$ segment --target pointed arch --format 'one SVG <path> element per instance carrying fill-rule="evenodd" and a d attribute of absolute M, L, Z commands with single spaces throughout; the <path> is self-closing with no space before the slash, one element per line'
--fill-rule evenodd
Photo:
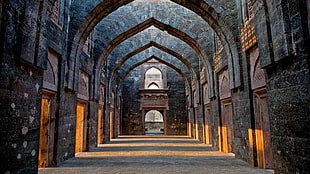
<path fill-rule="evenodd" d="M 202 50 L 202 49 L 196 41 L 185 33 L 161 22 L 155 19 L 156 18 L 151 18 L 141 23 L 121 34 L 117 36 L 114 40 L 110 42 L 101 55 L 99 59 L 99 62 L 97 63 L 95 77 L 96 75 L 98 80 L 99 79 L 99 75 L 103 67 L 104 63 L 109 55 L 113 50 L 117 46 L 124 41 L 134 35 L 150 27 L 154 26 L 162 30 L 166 31 L 173 36 L 174 36 L 182 40 L 190 46 L 197 54 L 200 59 L 203 63 L 206 68 L 207 80 L 210 84 L 210 86 L 214 86 L 213 73 L 213 69 L 210 62 L 208 60 L 207 62 L 207 57 L 203 51 Z M 209 88 L 209 97 L 214 96 L 214 90 L 213 88 Z M 95 91 L 97 91 L 98 85 L 95 86 Z"/>
<path fill-rule="evenodd" d="M 160 89 L 159 85 L 157 83 L 153 82 L 149 84 L 147 88 L 148 89 Z"/>
<path fill-rule="evenodd" d="M 191 10 L 204 19 L 216 32 L 220 38 L 226 49 L 228 54 L 228 60 L 230 75 L 230 88 L 241 86 L 240 71 L 238 55 L 238 51 L 232 32 L 225 22 L 216 11 L 212 6 L 202 0 L 190 0 L 186 1 L 180 0 L 171 0 L 171 1 Z M 90 32 L 99 22 L 101 20 L 108 15 L 118 8 L 131 2 L 134 0 L 126 0 L 122 1 L 114 0 L 109 1 L 104 1 L 98 4 L 86 17 L 84 21 L 80 22 L 79 28 L 78 28 L 73 40 L 74 41 L 70 55 L 71 59 L 69 63 L 69 67 L 72 71 L 69 71 L 68 78 L 74 78 L 76 71 L 76 66 L 78 62 L 77 58 L 81 49 L 81 43 L 83 43 Z M 74 81 L 68 81 L 68 87 L 74 89 Z M 212 73 L 208 72 L 208 74 L 213 78 Z M 210 79 L 209 82 L 213 83 Z M 213 91 L 209 91 L 213 93 Z"/>
<path fill-rule="evenodd" d="M 185 58 L 181 55 L 155 42 L 151 41 L 150 43 L 143 46 L 128 54 L 120 60 L 115 69 L 113 70 L 112 75 L 109 82 L 110 86 L 112 85 L 112 81 L 114 80 L 116 73 L 121 66 L 125 63 L 125 61 L 137 54 L 151 47 L 154 47 L 159 49 L 169 54 L 170 54 L 180 60 L 180 61 L 184 63 L 191 73 L 195 82 L 196 86 L 200 85 L 199 84 L 197 76 L 193 68 L 186 58 Z"/>
<path fill-rule="evenodd" d="M 163 74 L 162 73 L 162 71 L 158 68 L 154 66 L 150 67 L 146 70 L 146 74 L 149 70 L 150 71 L 153 69 L 159 71 L 159 73 Z"/>
<path fill-rule="evenodd" d="M 154 56 L 152 56 L 134 65 L 127 70 L 120 79 L 117 86 L 118 86 L 119 89 L 117 90 L 120 90 L 121 85 L 123 81 L 130 72 L 137 67 L 148 61 L 152 59 L 154 59 L 163 64 L 164 64 L 173 69 L 181 75 L 185 82 L 185 87 L 189 88 L 190 86 L 190 84 L 184 73 L 185 72 L 183 72 L 179 69 L 173 65 Z"/>
<path fill-rule="evenodd" d="M 195 80 L 197 80 L 197 76 L 194 70 L 191 65 L 186 58 L 185 58 L 181 55 L 170 49 L 159 44 L 155 42 L 151 41 L 150 43 L 143 46 L 137 49 L 123 57 L 115 67 L 115 68 L 112 73 L 111 78 L 112 79 L 115 75 L 116 71 L 130 58 L 139 53 L 148 49 L 149 48 L 154 47 L 175 57 L 185 64 L 188 68 L 192 74 Z"/>
<path fill-rule="evenodd" d="M 163 80 L 163 76 L 162 71 L 158 68 L 154 66 L 153 66 L 151 67 L 150 67 L 146 70 L 145 75 L 145 88 L 149 88 L 152 84 L 153 85 L 157 86 L 157 89 L 161 89 L 164 88 Z"/>
<path fill-rule="evenodd" d="M 220 99 L 223 99 L 231 97 L 231 93 L 229 85 L 229 78 L 227 70 L 224 70 L 224 71 L 220 73 L 219 78 L 220 76 L 219 87 L 219 91 Z"/>

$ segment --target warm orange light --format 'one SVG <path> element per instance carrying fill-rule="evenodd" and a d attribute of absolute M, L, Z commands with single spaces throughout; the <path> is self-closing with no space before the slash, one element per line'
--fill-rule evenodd
<path fill-rule="evenodd" d="M 234 157 L 235 155 L 231 153 L 225 153 L 217 151 L 123 151 L 121 152 L 85 152 L 77 154 L 76 157 L 81 158 L 86 158 L 90 157 L 94 158 L 99 157 L 109 157 L 114 156 L 112 157 L 121 156 L 223 156 L 230 157 L 228 156 Z"/>

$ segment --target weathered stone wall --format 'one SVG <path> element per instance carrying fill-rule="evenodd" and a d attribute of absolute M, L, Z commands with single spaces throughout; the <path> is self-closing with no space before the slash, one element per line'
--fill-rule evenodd
<path fill-rule="evenodd" d="M 309 171 L 310 157 L 307 151 L 309 148 L 309 127 L 310 123 L 309 116 L 310 110 L 309 106 L 310 102 L 309 87 L 310 82 L 309 81 L 310 76 L 309 73 L 309 50 L 305 49 L 304 51 L 299 52 L 296 56 L 288 57 L 280 63 L 273 67 L 267 70 L 267 78 L 268 98 L 273 148 L 274 168 L 277 173 L 306 173 Z"/>
<path fill-rule="evenodd" d="M 168 94 L 169 105 L 169 109 L 167 112 L 166 121 L 164 122 L 168 125 L 165 126 L 167 135 L 187 135 L 187 124 L 188 120 L 186 108 L 185 84 L 182 76 L 174 70 L 169 67 L 167 69 L 167 83 L 169 91 Z"/>
<path fill-rule="evenodd" d="M 49 1 L 41 4 L 38 2 L 25 5 L 25 4 L 13 1 L 5 2 L 1 1 L 1 8 L 5 18 L 1 18 L 1 24 L 4 24 L 1 30 L 1 81 L 5 82 L 1 89 L 1 95 L 6 95 L 1 102 L 1 112 L 14 114 L 13 118 L 9 114 L 1 119 L 1 128 L 8 128 L 1 131 L 3 140 L 7 145 L 2 145 L 8 150 L 0 149 L 4 157 L 1 163 L 1 173 L 9 171 L 12 173 L 36 173 L 37 169 L 37 155 L 38 153 L 40 110 L 43 71 L 37 67 L 45 68 L 47 57 L 47 50 L 50 49 L 59 55 L 59 67 L 58 74 L 55 74 L 59 80 L 58 88 L 56 113 L 55 128 L 54 158 L 52 163 L 56 164 L 74 156 L 76 104 L 76 91 L 73 91 L 65 89 L 66 72 L 67 68 L 66 54 L 67 16 L 69 10 L 65 8 L 65 2 L 61 1 L 58 5 L 58 17 L 52 20 L 49 15 L 53 9 L 54 3 Z M 96 113 L 96 103 L 94 103 L 90 109 L 90 131 L 92 136 L 89 136 L 89 146 L 94 148 L 96 133 Z M 90 74 L 93 72 L 93 65 L 88 56 L 82 57 L 82 68 Z M 10 108 L 4 105 L 13 104 L 9 101 L 15 101 L 13 105 L 14 109 L 9 112 Z M 15 128 L 8 129 L 9 122 L 16 123 Z M 15 138 L 8 138 L 13 141 L 6 140 L 8 135 Z M 11 129 L 14 134 L 7 131 Z M 32 26 L 31 22 L 37 24 Z M 22 59 L 30 63 L 25 63 Z M 15 89 L 11 86 L 15 84 Z M 13 148 L 16 151 L 9 150 Z M 41 14 L 43 16 L 35 16 Z"/>
<path fill-rule="evenodd" d="M 55 154 L 56 152 L 55 163 L 57 164 L 75 156 L 75 148 L 76 115 L 76 103 L 77 99 L 75 91 L 63 91 L 60 93 L 61 97 L 59 103 L 59 110 L 57 114 L 56 112 L 56 119 L 55 140 Z"/>
<path fill-rule="evenodd" d="M 42 86 L 42 71 L 30 65 L 19 62 L 15 62 L 16 57 L 7 55 L 1 60 L 1 72 L 0 81 L 3 82 L 0 88 L 0 110 L 1 114 L 0 123 L 1 136 L 0 141 L 1 142 L 0 149 L 1 158 L 0 167 L 0 172 L 3 173 L 7 172 L 16 173 L 37 173 L 38 153 L 38 148 L 40 112 L 41 95 L 40 90 Z M 8 42 L 5 43 L 9 46 Z"/>
<path fill-rule="evenodd" d="M 249 131 L 252 127 L 252 123 L 253 111 L 253 105 L 251 108 L 251 103 L 252 103 L 249 91 L 248 84 L 244 84 L 245 88 L 243 89 L 239 89 L 235 90 L 232 97 L 233 105 L 233 137 L 234 135 L 233 142 L 233 150 L 237 158 L 244 160 L 253 165 L 254 165 L 252 150 L 252 148 L 253 142 L 250 142 L 249 137 Z"/>
<path fill-rule="evenodd" d="M 306 150 L 309 149 L 309 96 L 309 29 L 307 22 L 307 6 L 306 1 L 282 1 L 281 6 L 277 5 L 281 2 L 270 3 L 268 0 L 266 4 L 270 14 L 269 22 L 265 26 L 270 27 L 269 40 L 265 40 L 264 37 L 259 38 L 259 47 L 266 48 L 271 45 L 271 50 L 265 49 L 260 49 L 262 52 L 261 57 L 262 67 L 266 67 L 268 102 L 269 109 L 273 152 L 273 162 L 275 173 L 306 173 L 309 171 L 310 157 Z M 258 21 L 265 22 L 261 10 L 256 12 L 258 17 L 257 22 L 257 31 L 263 31 L 264 24 Z"/>
<path fill-rule="evenodd" d="M 55 116 L 56 116 L 55 125 L 55 136 L 54 149 L 53 164 L 57 164 L 75 156 L 75 141 L 76 109 L 76 102 L 77 100 L 76 91 L 68 90 L 65 87 L 66 76 L 67 58 L 67 44 L 66 40 L 67 34 L 68 20 L 67 22 L 68 17 L 69 9 L 64 6 L 68 6 L 68 2 L 56 0 L 59 2 L 55 3 L 57 1 L 48 1 L 48 6 L 46 6 L 46 18 L 43 20 L 42 18 L 42 25 L 46 27 L 42 29 L 42 35 L 46 37 L 45 43 L 45 47 L 50 49 L 59 55 L 58 74 L 54 74 L 58 77 L 59 81 L 56 97 L 57 95 L 57 104 Z M 52 19 L 51 13 L 57 14 L 59 16 Z"/>
<path fill-rule="evenodd" d="M 219 113 L 220 107 L 219 100 L 218 100 L 214 98 L 211 101 L 210 106 L 211 104 L 211 119 L 213 122 L 211 123 L 213 128 L 211 131 L 212 135 L 212 147 L 219 149 L 219 139 L 218 139 L 220 135 L 219 128 L 220 124 L 220 118 Z"/>
<path fill-rule="evenodd" d="M 122 87 L 122 134 L 125 135 L 141 135 L 144 133 L 143 126 L 142 114 L 142 110 L 140 110 L 140 97 L 139 93 L 140 79 L 140 67 L 138 67 L 135 69 L 124 79 Z"/>
<path fill-rule="evenodd" d="M 186 106 L 185 87 L 184 80 L 174 69 L 168 68 L 167 76 L 167 80 L 169 88 L 169 110 L 167 111 L 166 122 L 164 122 L 168 125 L 164 128 L 168 129 L 165 132 L 169 135 L 187 135 L 187 123 Z M 142 111 L 140 110 L 139 93 L 140 80 L 139 79 L 140 74 L 132 72 L 125 79 L 123 83 L 122 94 L 123 101 L 122 108 L 122 134 L 144 134 L 143 128 Z"/>
<path fill-rule="evenodd" d="M 37 173 L 38 155 L 39 124 L 40 118 L 41 94 L 43 74 L 43 70 L 34 65 L 40 64 L 34 58 L 35 47 L 31 46 L 30 42 L 33 42 L 32 37 L 26 44 L 30 50 L 25 51 L 21 51 L 21 40 L 27 40 L 36 31 L 24 35 L 20 32 L 24 30 L 30 19 L 35 20 L 37 10 L 32 14 L 35 16 L 27 16 L 23 18 L 19 15 L 24 12 L 27 14 L 21 3 L 13 1 L 5 2 L 1 1 L 2 14 L 1 19 L 0 54 L 0 82 L 1 80 L 0 93 L 0 153 L 1 158 L 0 165 L 0 173 L 10 172 L 11 173 Z M 24 27 L 20 27 L 23 21 L 25 22 Z M 28 59 L 30 63 L 23 61 Z M 39 4 L 31 4 L 35 6 Z"/>
<path fill-rule="evenodd" d="M 93 48 L 94 41 L 93 40 L 97 39 L 98 35 L 97 37 L 91 35 L 89 41 L 89 53 L 83 52 L 81 53 L 80 58 L 80 70 L 85 71 L 88 76 L 88 84 L 87 89 L 85 89 L 84 93 L 88 93 L 87 99 L 88 103 L 87 101 L 88 106 L 86 107 L 88 115 L 87 116 L 87 149 L 90 149 L 97 146 L 97 130 L 98 122 L 97 124 L 98 116 L 98 98 L 94 98 L 93 92 L 94 82 L 94 78 L 93 74 L 94 70 L 94 65 Z M 79 87 L 81 86 L 79 83 Z"/>
<path fill-rule="evenodd" d="M 240 1 L 222 0 L 186 1 L 174 0 L 198 13 L 203 18 L 197 18 L 196 14 L 169 2 L 153 2 L 140 8 L 142 2 L 130 4 L 103 20 L 89 37 L 93 48 L 89 55 L 70 48 L 76 48 L 79 40 L 84 41 L 95 25 L 104 16 L 114 10 L 116 6 L 108 5 L 107 1 L 93 1 L 75 0 L 71 4 L 67 1 L 29 1 L 3 0 L 0 4 L 1 29 L 0 42 L 0 82 L 0 133 L 0 173 L 36 173 L 38 161 L 39 128 L 43 71 L 46 67 L 48 50 L 55 52 L 59 57 L 58 75 L 59 82 L 56 95 L 54 161 L 55 165 L 74 156 L 75 149 L 76 114 L 78 71 L 82 70 L 89 75 L 87 103 L 87 149 L 95 147 L 97 140 L 98 98 L 95 84 L 103 82 L 107 85 L 106 100 L 111 101 L 111 92 L 116 90 L 115 97 L 117 97 L 116 84 L 123 73 L 140 60 L 140 55 L 158 56 L 182 71 L 188 79 L 192 78 L 191 69 L 198 76 L 202 62 L 197 59 L 206 55 L 214 68 L 218 64 L 212 60 L 216 51 L 217 34 L 225 47 L 221 55 L 221 65 L 214 69 L 215 73 L 209 75 L 215 77 L 214 85 L 215 95 L 211 94 L 211 107 L 212 143 L 215 148 L 219 148 L 219 135 L 218 128 L 221 124 L 221 105 L 219 95 L 217 73 L 228 66 L 233 106 L 233 151 L 237 157 L 256 166 L 254 145 L 250 141 L 249 129 L 255 129 L 255 124 L 248 52 L 242 50 L 240 32 L 244 22 Z M 309 1 L 303 0 L 290 1 L 286 0 L 252 0 L 255 16 L 250 25 L 256 28 L 261 67 L 266 70 L 267 89 L 275 173 L 308 173 L 310 160 L 309 153 L 309 86 L 310 82 L 309 67 Z M 115 104 L 114 137 L 118 132 L 118 122 L 122 123 L 122 134 L 143 134 L 143 118 L 139 100 L 140 71 L 137 67 L 123 82 L 121 109 L 122 118 L 119 120 L 118 104 Z M 176 71 L 168 68 L 169 108 L 166 115 L 167 123 L 167 135 L 187 135 L 187 116 L 184 80 Z M 120 58 L 126 57 L 129 52 L 140 54 L 129 59 L 120 70 L 115 81 L 110 84 L 106 83 Z M 95 67 L 103 53 L 107 53 L 107 62 L 104 71 L 105 78 L 95 74 Z M 198 139 L 201 141 L 204 113 L 200 102 L 197 106 Z M 105 106 L 105 139 L 109 139 L 110 128 L 109 117 L 110 105 L 103 101 Z M 114 38 L 119 47 L 112 47 L 105 49 Z M 131 0 L 119 1 L 114 0 L 111 4 L 132 2 Z M 157 48 L 142 51 L 147 44 Z M 193 123 L 194 105 L 189 111 Z M 90 25 L 79 26 L 86 20 L 91 21 Z M 144 30 L 153 25 L 161 29 Z M 133 27 L 136 27 L 125 35 L 120 35 Z M 182 55 L 182 62 L 174 58 Z M 94 17 L 84 18 L 91 12 Z M 93 10 L 98 4 L 102 4 L 97 9 Z M 166 6 L 175 7 L 165 10 Z M 211 24 L 203 23 L 204 19 Z M 156 7 L 162 7 L 156 11 Z"/>

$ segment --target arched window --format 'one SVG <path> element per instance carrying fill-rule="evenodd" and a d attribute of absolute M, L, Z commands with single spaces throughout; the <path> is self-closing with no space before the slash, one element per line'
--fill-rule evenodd
<path fill-rule="evenodd" d="M 159 89 L 159 86 L 155 83 L 151 83 L 148 87 L 148 89 Z"/>
<path fill-rule="evenodd" d="M 163 83 L 162 74 L 160 70 L 154 67 L 150 68 L 145 74 L 145 88 L 150 89 L 162 89 L 163 87 Z"/>

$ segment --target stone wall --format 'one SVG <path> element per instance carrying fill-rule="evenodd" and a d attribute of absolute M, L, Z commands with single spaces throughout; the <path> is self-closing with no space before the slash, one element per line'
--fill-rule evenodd
<path fill-rule="evenodd" d="M 165 126 L 167 135 L 187 135 L 187 125 L 188 119 L 186 109 L 185 83 L 183 77 L 182 77 L 174 70 L 168 67 L 167 70 L 167 82 L 169 91 L 168 94 L 169 106 L 169 110 L 167 111 L 166 122 L 164 123 L 168 124 Z"/>
<path fill-rule="evenodd" d="M 41 95 L 40 91 L 42 86 L 42 80 L 43 74 L 42 70 L 36 69 L 35 67 L 19 62 L 15 65 L 14 57 L 6 56 L 1 63 L 1 72 L 0 81 L 3 82 L 0 88 L 0 109 L 1 115 L 0 122 L 1 138 L 0 153 L 2 157 L 0 164 L 0 172 L 3 173 L 7 172 L 16 173 L 37 173 L 38 153 L 38 148 L 40 112 L 40 99 Z"/>
<path fill-rule="evenodd" d="M 124 79 L 122 87 L 122 134 L 125 135 L 141 135 L 144 133 L 143 126 L 142 114 L 142 110 L 140 110 L 140 102 L 139 87 L 141 82 L 140 81 L 140 67 L 138 67 L 135 69 Z"/>
<path fill-rule="evenodd" d="M 75 156 L 76 108 L 78 97 L 78 74 L 80 70 L 88 74 L 86 97 L 82 99 L 87 103 L 87 127 L 86 150 L 96 146 L 97 138 L 98 103 L 99 97 L 96 90 L 100 83 L 105 83 L 106 87 L 105 101 L 101 101 L 105 109 L 105 141 L 110 138 L 109 112 L 114 110 L 114 137 L 118 134 L 118 122 L 122 125 L 121 134 L 143 134 L 143 118 L 139 100 L 140 68 L 134 69 L 124 80 L 121 92 L 121 106 L 113 102 L 118 96 L 117 85 L 122 75 L 144 56 L 158 56 L 185 74 L 187 79 L 192 79 L 194 74 L 198 76 L 202 65 L 210 69 L 210 78 L 207 82 L 210 86 L 211 108 L 212 144 L 214 148 L 219 149 L 221 133 L 219 131 L 222 116 L 218 73 L 227 67 L 229 79 L 229 89 L 232 94 L 233 120 L 233 151 L 237 157 L 257 167 L 255 144 L 251 139 L 256 122 L 254 114 L 252 71 L 249 49 L 243 50 L 241 31 L 246 24 L 240 1 L 222 0 L 217 1 L 207 0 L 184 1 L 178 0 L 160 2 L 154 1 L 140 9 L 142 1 L 133 3 L 119 10 L 115 8 L 133 1 L 87 1 L 81 0 L 71 1 L 33 1 L 1 0 L 0 5 L 1 28 L 0 43 L 0 154 L 0 173 L 37 173 L 40 126 L 40 113 L 44 71 L 47 67 L 48 52 L 51 51 L 58 55 L 58 71 L 54 74 L 50 73 L 46 78 L 52 80 L 51 76 L 55 75 L 58 82 L 55 86 L 55 135 L 53 161 L 55 165 Z M 248 25 L 255 28 L 258 40 L 252 46 L 259 49 L 260 66 L 266 73 L 268 105 L 270 118 L 273 162 L 275 173 L 306 173 L 310 170 L 309 143 L 309 107 L 310 95 L 309 54 L 310 36 L 309 1 L 303 0 L 290 1 L 286 0 L 252 0 L 256 17 Z M 188 113 L 192 124 L 195 112 L 199 140 L 203 140 L 204 110 L 201 101 L 200 89 L 196 89 L 196 101 L 191 103 L 187 111 L 184 80 L 173 68 L 168 68 L 167 73 L 169 92 L 169 109 L 166 113 L 166 131 L 168 135 L 187 135 Z M 87 37 L 89 41 L 89 52 L 85 53 L 81 49 Z M 216 55 L 217 39 L 222 41 L 223 51 Z M 107 83 L 115 67 L 119 69 L 111 83 Z M 123 56 L 128 59 L 121 68 L 118 63 Z M 106 19 L 102 19 L 113 10 L 117 11 Z M 103 71 L 96 69 L 102 64 Z M 162 7 L 174 7 L 166 10 Z M 212 59 L 219 57 L 219 62 Z M 112 91 L 116 93 L 112 99 Z"/>
<path fill-rule="evenodd" d="M 187 135 L 187 126 L 186 103 L 184 80 L 177 72 L 170 68 L 168 68 L 167 77 L 169 89 L 168 95 L 169 101 L 169 110 L 167 111 L 166 122 L 167 126 L 165 128 L 167 129 L 166 132 L 168 135 Z M 139 74 L 133 72 L 125 78 L 123 83 L 122 94 L 123 101 L 122 108 L 122 134 L 137 134 L 139 135 L 144 134 L 143 127 L 142 112 L 140 109 L 139 87 L 140 85 Z"/>
<path fill-rule="evenodd" d="M 268 100 L 268 105 L 270 116 L 271 131 L 273 151 L 273 162 L 275 173 L 307 173 L 309 170 L 310 158 L 307 149 L 309 149 L 309 120 L 309 88 L 309 28 L 307 22 L 308 17 L 306 12 L 307 10 L 307 5 L 305 1 L 285 1 L 280 5 L 267 3 L 271 15 L 270 24 L 272 30 L 271 37 L 274 50 L 272 50 L 270 56 L 276 63 L 271 62 L 270 66 L 266 67 L 266 73 Z M 257 25 L 259 31 L 262 30 L 262 25 Z M 267 62 L 263 56 L 263 61 Z M 267 44 L 267 42 L 263 43 L 258 44 Z M 259 16 L 261 21 L 262 16 Z M 269 50 L 262 50 L 265 52 Z"/>
<path fill-rule="evenodd" d="M 0 90 L 0 150 L 1 159 L 0 164 L 0 173 L 36 173 L 38 161 L 38 147 L 40 119 L 41 98 L 41 94 L 43 75 L 43 70 L 37 67 L 38 63 L 34 58 L 35 47 L 31 46 L 32 38 L 26 43 L 25 47 L 28 46 L 29 50 L 21 51 L 21 40 L 27 40 L 35 31 L 23 36 L 20 32 L 25 30 L 20 25 L 21 21 L 20 13 L 25 12 L 20 3 L 14 1 L 6 2 L 1 1 L 2 14 L 1 23 L 2 24 L 0 42 L 0 79 L 1 83 Z M 35 11 L 32 16 L 25 17 L 24 22 L 25 27 L 29 27 L 27 24 L 31 18 L 38 18 Z M 33 6 L 39 5 L 36 2 Z"/>
<path fill-rule="evenodd" d="M 309 76 L 309 55 L 305 52 L 301 52 L 296 56 L 290 57 L 273 67 L 267 70 L 268 103 L 269 107 L 271 128 L 273 148 L 274 166 L 277 173 L 305 173 L 310 170 L 309 167 L 310 161 L 309 154 L 306 149 L 309 149 L 309 128 L 310 123 L 309 116 L 310 111 L 309 106 L 310 101 L 309 94 Z"/>

